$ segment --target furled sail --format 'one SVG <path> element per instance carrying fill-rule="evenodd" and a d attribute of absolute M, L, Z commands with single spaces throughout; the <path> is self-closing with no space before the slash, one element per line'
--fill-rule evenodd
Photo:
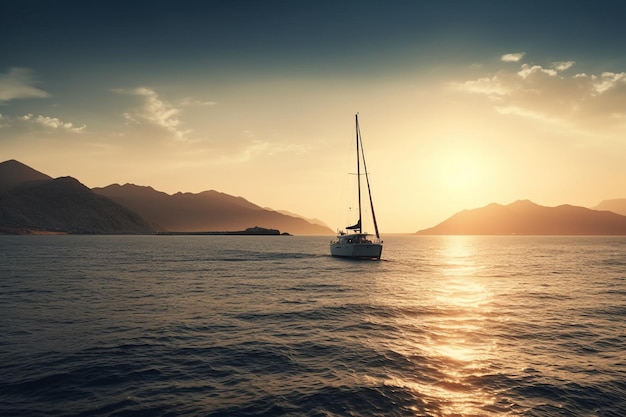
<path fill-rule="evenodd" d="M 351 230 L 356 230 L 361 228 L 361 221 L 359 220 L 355 225 L 346 227 L 346 229 Z"/>

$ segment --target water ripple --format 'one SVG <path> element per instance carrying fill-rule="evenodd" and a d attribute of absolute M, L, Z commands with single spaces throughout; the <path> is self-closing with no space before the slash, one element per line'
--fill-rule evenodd
<path fill-rule="evenodd" d="M 386 237 L 386 262 L 346 262 L 326 256 L 326 237 L 291 237 L 287 239 L 227 239 L 223 237 L 0 236 L 0 254 L 10 261 L 0 264 L 0 414 L 6 416 L 450 416 L 551 415 L 626 416 L 626 338 L 622 328 L 626 311 L 625 240 L 621 238 L 512 237 Z"/>

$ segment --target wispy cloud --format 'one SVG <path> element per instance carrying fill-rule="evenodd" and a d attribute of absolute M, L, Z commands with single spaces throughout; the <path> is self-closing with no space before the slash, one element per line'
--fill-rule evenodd
<path fill-rule="evenodd" d="M 525 79 L 534 75 L 541 74 L 546 74 L 549 76 L 556 76 L 558 71 L 554 69 L 548 69 L 544 68 L 539 65 L 535 65 L 531 66 L 527 64 L 523 64 L 521 70 L 517 74 L 521 77 Z"/>
<path fill-rule="evenodd" d="M 86 124 L 79 127 L 75 126 L 70 122 L 64 122 L 59 119 L 58 118 L 40 115 L 34 117 L 33 114 L 27 114 L 18 118 L 18 119 L 23 121 L 37 124 L 45 127 L 51 129 L 56 129 L 74 133 L 80 133 L 86 128 Z"/>
<path fill-rule="evenodd" d="M 505 75 L 503 72 L 490 77 L 484 77 L 474 80 L 470 80 L 459 83 L 453 83 L 453 85 L 456 89 L 467 92 L 472 93 L 484 94 L 495 99 L 502 96 L 508 95 L 510 91 L 510 85 L 503 79 Z"/>
<path fill-rule="evenodd" d="M 597 94 L 602 94 L 610 90 L 626 86 L 626 73 L 622 72 L 623 73 L 603 72 L 600 77 L 592 76 L 592 80 L 594 89 Z"/>
<path fill-rule="evenodd" d="M 16 99 L 33 98 L 42 98 L 49 97 L 49 94 L 45 91 L 35 87 L 36 81 L 35 76 L 32 70 L 25 68 L 11 68 L 8 73 L 4 74 L 0 73 L 0 103 Z"/>
<path fill-rule="evenodd" d="M 311 151 L 311 144 L 300 144 L 288 142 L 284 140 L 270 139 L 264 138 L 265 135 L 255 132 L 249 129 L 245 129 L 236 136 L 228 140 L 222 140 L 217 142 L 213 142 L 211 147 L 212 151 L 219 156 L 217 160 L 221 163 L 226 164 L 237 164 L 263 158 L 274 157 L 284 154 L 305 154 Z"/>
<path fill-rule="evenodd" d="M 524 117 L 538 120 L 543 122 L 563 126 L 563 121 L 559 119 L 551 118 L 542 113 L 522 108 L 515 106 L 501 106 L 503 107 L 496 106 L 495 109 L 498 113 L 506 115 L 516 115 Z"/>
<path fill-rule="evenodd" d="M 123 114 L 125 118 L 136 123 L 146 122 L 164 129 L 172 135 L 176 140 L 186 140 L 191 131 L 181 129 L 181 124 L 180 117 L 181 110 L 161 98 L 154 90 L 144 87 L 140 87 L 130 90 L 114 90 L 117 92 L 143 97 L 143 104 L 140 108 L 133 112 L 127 112 Z"/>
<path fill-rule="evenodd" d="M 575 61 L 563 61 L 561 62 L 553 62 L 551 66 L 554 69 L 558 71 L 564 71 L 572 67 L 575 63 Z"/>
<path fill-rule="evenodd" d="M 217 104 L 217 102 L 213 101 L 203 101 L 191 98 L 192 97 L 186 97 L 182 99 L 180 99 L 177 103 L 177 104 L 183 107 L 192 106 L 212 106 Z"/>
<path fill-rule="evenodd" d="M 549 66 L 523 64 L 516 70 L 500 70 L 494 74 L 475 79 L 454 83 L 453 87 L 459 91 L 486 96 L 493 104 L 496 111 L 501 114 L 528 118 L 561 127 L 569 126 L 577 132 L 595 129 L 619 129 L 626 114 L 626 73 L 605 72 L 599 75 L 578 74 L 568 75 L 564 72 L 574 66 L 574 61 L 552 62 Z"/>
<path fill-rule="evenodd" d="M 506 62 L 518 62 L 524 57 L 525 53 L 526 52 L 520 52 L 518 53 L 508 53 L 501 56 L 501 61 Z"/>
<path fill-rule="evenodd" d="M 270 157 L 286 153 L 307 153 L 311 148 L 307 145 L 290 144 L 275 142 L 270 142 L 266 140 L 257 139 L 250 131 L 245 131 L 244 134 L 248 139 L 239 144 L 236 149 L 231 149 L 226 152 L 220 152 L 220 161 L 223 163 L 238 163 L 247 162 L 259 158 Z"/>

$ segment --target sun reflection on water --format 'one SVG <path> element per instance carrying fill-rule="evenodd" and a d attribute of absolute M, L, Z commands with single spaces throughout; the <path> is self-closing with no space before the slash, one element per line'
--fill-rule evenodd
<path fill-rule="evenodd" d="M 434 290 L 432 301 L 440 313 L 436 318 L 428 323 L 432 333 L 427 345 L 423 347 L 427 357 L 437 363 L 442 379 L 431 385 L 429 394 L 437 399 L 440 405 L 440 413 L 445 416 L 462 415 L 485 415 L 489 406 L 495 403 L 496 399 L 493 393 L 486 392 L 475 382 L 486 373 L 489 366 L 489 357 L 494 354 L 495 346 L 489 339 L 485 326 L 490 312 L 490 301 L 491 295 L 480 281 L 478 274 L 482 268 L 478 263 L 472 237 L 454 237 L 446 239 L 441 251 L 443 263 L 441 279 L 433 280 Z"/>
<path fill-rule="evenodd" d="M 495 347 L 488 339 L 484 330 L 485 322 L 490 311 L 489 304 L 491 296 L 477 276 L 481 268 L 478 264 L 472 239 L 468 237 L 450 237 L 445 240 L 441 255 L 445 262 L 442 272 L 445 279 L 434 281 L 437 285 L 433 301 L 442 314 L 438 315 L 438 323 L 429 323 L 435 331 L 429 345 L 424 347 L 428 357 L 438 361 L 440 370 L 444 379 L 434 386 L 430 394 L 438 398 L 441 405 L 441 415 L 484 415 L 489 406 L 495 403 L 496 399 L 493 393 L 486 392 L 474 382 L 487 372 L 489 356 L 494 353 Z"/>
<path fill-rule="evenodd" d="M 405 317 L 403 328 L 413 326 L 415 334 L 406 334 L 395 346 L 402 354 L 412 358 L 418 369 L 424 369 L 424 375 L 404 375 L 386 382 L 413 390 L 418 398 L 426 404 L 424 411 L 441 416 L 469 416 L 500 415 L 502 410 L 496 413 L 497 393 L 487 391 L 480 381 L 489 371 L 491 360 L 497 353 L 497 347 L 488 329 L 492 295 L 481 281 L 480 273 L 481 267 L 477 260 L 471 238 L 461 237 L 449 237 L 441 249 L 441 256 L 427 291 L 411 294 L 418 310 L 434 313 Z"/>

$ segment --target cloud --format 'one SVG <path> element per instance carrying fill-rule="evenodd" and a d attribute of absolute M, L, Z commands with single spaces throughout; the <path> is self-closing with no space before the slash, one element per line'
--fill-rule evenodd
<path fill-rule="evenodd" d="M 623 122 L 626 117 L 626 73 L 604 72 L 599 75 L 578 74 L 567 75 L 563 72 L 575 65 L 574 61 L 552 62 L 547 68 L 543 66 L 523 64 L 516 70 L 501 70 L 493 74 L 452 84 L 453 88 L 462 92 L 485 96 L 493 105 L 495 110 L 500 114 L 531 119 L 562 128 L 567 126 L 574 132 L 604 131 L 623 128 Z"/>
<path fill-rule="evenodd" d="M 485 77 L 474 80 L 470 80 L 460 83 L 454 83 L 453 85 L 456 89 L 467 92 L 472 93 L 484 94 L 495 99 L 502 96 L 509 94 L 510 87 L 502 79 L 504 74 L 500 72 L 500 75 L 496 75 L 492 77 Z"/>
<path fill-rule="evenodd" d="M 551 65 L 552 68 L 558 71 L 563 71 L 568 69 L 572 67 L 575 63 L 574 61 L 564 61 L 560 62 L 553 62 Z"/>
<path fill-rule="evenodd" d="M 618 88 L 620 86 L 626 86 L 626 73 L 603 72 L 600 77 L 592 77 L 595 92 L 598 94 L 602 94 L 612 89 Z"/>
<path fill-rule="evenodd" d="M 164 129 L 172 135 L 176 140 L 187 140 L 190 130 L 182 130 L 180 127 L 181 123 L 179 117 L 181 111 L 166 101 L 160 98 L 154 90 L 144 87 L 140 87 L 130 90 L 114 90 L 117 92 L 143 97 L 143 104 L 141 108 L 134 112 L 127 112 L 123 114 L 126 119 L 136 123 L 146 122 L 150 124 Z"/>
<path fill-rule="evenodd" d="M 220 161 L 223 163 L 239 163 L 246 162 L 263 157 L 271 157 L 286 153 L 305 153 L 310 150 L 310 146 L 306 145 L 291 144 L 276 142 L 271 142 L 255 138 L 255 135 L 249 131 L 244 131 L 244 135 L 248 138 L 235 148 L 225 152 L 224 148 L 220 153 Z"/>
<path fill-rule="evenodd" d="M 202 101 L 194 99 L 189 97 L 185 97 L 177 102 L 178 104 L 179 105 L 184 107 L 191 106 L 212 106 L 217 104 L 216 102 L 212 101 Z"/>
<path fill-rule="evenodd" d="M 543 122 L 562 126 L 563 122 L 561 120 L 549 117 L 544 114 L 530 110 L 521 108 L 516 106 L 508 106 L 498 107 L 498 106 L 494 109 L 499 113 L 505 115 L 516 115 L 524 117 L 538 120 Z"/>
<path fill-rule="evenodd" d="M 123 114 L 127 121 L 140 126 L 142 137 L 152 137 L 145 129 L 154 129 L 153 134 L 161 134 L 166 133 L 168 137 L 193 145 L 201 143 L 202 149 L 208 152 L 212 152 L 218 162 L 224 164 L 237 164 L 261 158 L 272 157 L 287 153 L 303 153 L 309 150 L 308 145 L 297 145 L 277 138 L 272 134 L 265 132 L 260 133 L 251 129 L 234 131 L 225 131 L 201 138 L 192 130 L 184 129 L 183 113 L 187 107 L 196 106 L 214 106 L 217 102 L 199 100 L 189 97 L 167 101 L 160 96 L 155 90 L 147 87 L 140 87 L 132 89 L 113 90 L 118 93 L 135 96 L 141 99 L 141 104 L 136 108 Z"/>
<path fill-rule="evenodd" d="M 42 98 L 49 97 L 49 94 L 45 91 L 34 87 L 35 81 L 34 73 L 30 69 L 24 68 L 11 68 L 7 74 L 0 73 L 0 103 L 16 99 L 31 98 Z"/>
<path fill-rule="evenodd" d="M 27 122 L 31 122 L 52 129 L 57 129 L 66 131 L 74 133 L 80 133 L 86 128 L 86 124 L 79 127 L 74 126 L 72 122 L 64 122 L 57 118 L 47 116 L 39 115 L 35 117 L 31 114 L 27 114 L 18 118 L 18 119 Z"/>
<path fill-rule="evenodd" d="M 526 52 L 522 52 L 518 53 L 511 53 L 505 54 L 501 56 L 501 61 L 506 62 L 518 62 L 524 57 L 525 53 Z"/>
<path fill-rule="evenodd" d="M 530 66 L 526 64 L 522 64 L 522 69 L 518 73 L 519 77 L 525 78 L 530 77 L 534 75 L 543 73 L 552 76 L 557 76 L 557 71 L 553 69 L 546 69 L 538 65 Z"/>
<path fill-rule="evenodd" d="M 277 138 L 267 139 L 265 133 L 264 135 L 248 129 L 239 132 L 228 140 L 221 140 L 216 142 L 212 142 L 210 149 L 218 156 L 217 161 L 224 164 L 237 164 L 263 158 L 277 157 L 283 154 L 308 154 L 311 150 L 311 144 L 306 144 L 292 143 L 291 141 L 281 140 Z"/>

